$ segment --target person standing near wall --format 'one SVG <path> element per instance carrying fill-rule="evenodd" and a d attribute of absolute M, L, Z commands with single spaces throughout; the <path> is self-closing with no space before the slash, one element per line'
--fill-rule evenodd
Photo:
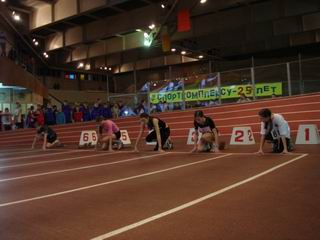
<path fill-rule="evenodd" d="M 72 110 L 68 102 L 67 103 L 66 99 L 62 105 L 62 112 L 64 113 L 65 117 L 65 122 L 68 123 L 72 123 Z"/>
<path fill-rule="evenodd" d="M 1 112 L 1 118 L 3 130 L 6 131 L 12 130 L 12 115 L 8 108 L 5 108 L 5 110 L 2 114 Z"/>
<path fill-rule="evenodd" d="M 22 111 L 21 104 L 18 102 L 16 102 L 16 108 L 14 112 L 14 119 L 15 127 L 18 128 L 16 129 L 23 128 L 22 115 Z"/>

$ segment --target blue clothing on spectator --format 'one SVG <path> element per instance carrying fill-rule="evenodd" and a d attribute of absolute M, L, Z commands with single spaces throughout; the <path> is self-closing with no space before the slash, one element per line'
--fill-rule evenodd
<path fill-rule="evenodd" d="M 65 122 L 67 123 L 71 123 L 72 121 L 71 114 L 72 116 L 72 110 L 70 106 L 68 105 L 63 104 L 62 107 L 62 112 L 64 113 L 65 117 Z"/>
<path fill-rule="evenodd" d="M 47 125 L 54 125 L 55 123 L 55 118 L 54 113 L 52 108 L 47 108 L 45 112 L 45 121 Z"/>
<path fill-rule="evenodd" d="M 110 108 L 108 107 L 103 107 L 102 116 L 107 119 L 113 118 L 112 117 L 112 112 Z"/>
<path fill-rule="evenodd" d="M 83 106 L 81 106 L 79 110 L 79 111 L 83 113 L 83 120 L 84 122 L 89 121 L 91 120 L 91 116 L 89 108 L 87 108 Z"/>
<path fill-rule="evenodd" d="M 56 124 L 65 124 L 66 122 L 65 118 L 65 114 L 62 112 L 56 112 Z"/>
<path fill-rule="evenodd" d="M 101 111 L 99 107 L 93 107 L 92 111 L 91 112 L 91 119 L 95 119 L 99 116 L 102 116 L 102 114 L 100 114 L 100 110 Z"/>

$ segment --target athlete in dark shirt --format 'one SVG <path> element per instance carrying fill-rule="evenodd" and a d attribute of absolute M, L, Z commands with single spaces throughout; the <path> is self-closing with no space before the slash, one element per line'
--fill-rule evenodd
<path fill-rule="evenodd" d="M 205 116 L 203 112 L 201 111 L 196 111 L 194 115 L 194 124 L 195 132 L 194 147 L 192 151 L 193 152 L 197 152 L 210 151 L 219 152 L 219 140 L 218 131 L 213 120 L 209 117 Z M 198 142 L 199 133 L 203 134 Z M 214 148 L 213 146 L 214 143 Z"/>
<path fill-rule="evenodd" d="M 58 139 L 55 131 L 46 125 L 42 125 L 42 126 L 37 127 L 36 132 L 32 146 L 32 149 L 34 149 L 35 145 L 37 140 L 43 139 L 43 144 L 42 149 L 45 150 L 48 148 L 59 147 L 63 146 Z"/>
<path fill-rule="evenodd" d="M 158 143 L 157 144 L 154 150 L 156 151 L 163 152 L 163 149 L 171 149 L 172 147 L 172 143 L 170 139 L 170 129 L 168 125 L 162 120 L 158 118 L 150 116 L 146 113 L 142 113 L 140 116 L 140 121 L 141 125 L 140 132 L 136 141 L 135 147 L 135 151 L 138 152 L 138 145 L 146 127 L 148 128 L 150 132 L 146 138 L 147 143 L 148 142 L 152 142 L 156 141 Z"/>

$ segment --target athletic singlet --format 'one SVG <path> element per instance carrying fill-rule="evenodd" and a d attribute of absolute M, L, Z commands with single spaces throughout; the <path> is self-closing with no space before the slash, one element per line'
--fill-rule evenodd
<path fill-rule="evenodd" d="M 165 129 L 166 127 L 166 123 L 162 120 L 158 118 L 154 117 L 149 117 L 149 120 L 147 124 L 149 130 L 153 130 L 154 128 L 153 119 L 157 119 L 158 121 L 159 129 Z"/>
<path fill-rule="evenodd" d="M 55 138 L 56 136 L 56 132 L 49 127 L 47 126 L 41 126 L 43 127 L 39 127 L 41 128 L 37 130 L 37 133 L 41 135 L 47 134 L 47 139 Z"/>
<path fill-rule="evenodd" d="M 113 121 L 109 120 L 106 120 L 102 121 L 100 126 L 99 128 L 99 132 L 102 133 L 103 131 L 103 130 L 109 135 L 111 135 L 120 131 L 118 127 Z"/>
<path fill-rule="evenodd" d="M 200 124 L 195 121 L 194 122 L 194 127 L 197 132 L 197 130 L 201 133 L 212 133 L 212 130 L 216 128 L 215 124 L 211 118 L 209 117 L 205 117 L 205 121 L 204 124 Z"/>

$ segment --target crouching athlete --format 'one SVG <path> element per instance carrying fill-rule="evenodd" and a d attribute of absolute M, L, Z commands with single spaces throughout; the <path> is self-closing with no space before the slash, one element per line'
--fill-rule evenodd
<path fill-rule="evenodd" d="M 46 125 L 44 124 L 42 125 L 37 127 L 36 130 L 36 134 L 31 148 L 34 149 L 36 144 L 37 140 L 43 140 L 42 150 L 46 150 L 47 148 L 62 147 L 64 146 L 58 139 L 57 135 L 55 131 Z"/>
<path fill-rule="evenodd" d="M 135 151 L 138 152 L 138 145 L 141 138 L 146 128 L 147 127 L 150 131 L 146 138 L 146 142 L 152 142 L 156 141 L 157 143 L 153 151 L 156 151 L 163 152 L 165 148 L 169 150 L 173 148 L 172 140 L 171 142 L 170 138 L 170 129 L 168 125 L 162 120 L 158 118 L 150 116 L 146 113 L 142 113 L 140 116 L 140 123 L 141 125 L 139 134 L 136 141 L 135 147 Z"/>

